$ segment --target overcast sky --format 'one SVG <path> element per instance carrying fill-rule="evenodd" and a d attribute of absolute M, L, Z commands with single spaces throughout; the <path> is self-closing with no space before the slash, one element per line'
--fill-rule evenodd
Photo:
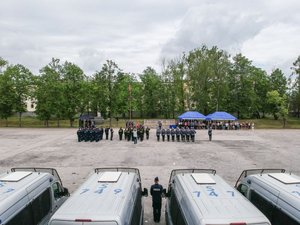
<path fill-rule="evenodd" d="M 49 63 L 52 57 L 73 62 L 78 65 L 89 75 L 100 69 L 107 58 L 116 62 L 124 72 L 140 73 L 148 66 L 154 67 L 157 71 L 161 71 L 162 59 L 171 59 L 181 56 L 183 52 L 187 52 L 204 44 L 210 47 L 215 45 L 233 55 L 241 53 L 251 60 L 253 64 L 264 69 L 268 72 L 277 67 L 283 70 L 287 76 L 291 73 L 290 67 L 300 54 L 300 0 L 295 0 L 164 0 L 9 0 L 0 2 L 0 56 L 13 64 L 21 63 L 37 74 L 39 69 Z"/>

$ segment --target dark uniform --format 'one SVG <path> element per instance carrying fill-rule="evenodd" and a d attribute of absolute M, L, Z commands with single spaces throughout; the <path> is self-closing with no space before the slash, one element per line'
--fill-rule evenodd
<path fill-rule="evenodd" d="M 213 140 L 212 139 L 212 127 L 209 127 L 208 129 L 209 141 Z"/>
<path fill-rule="evenodd" d="M 107 128 L 109 127 L 105 128 L 105 132 L 106 140 L 108 140 L 109 132 L 109 128 Z"/>
<path fill-rule="evenodd" d="M 190 133 L 191 131 L 191 141 L 194 142 L 195 140 L 195 134 L 196 132 L 194 128 L 191 128 Z"/>
<path fill-rule="evenodd" d="M 111 134 L 110 138 L 111 142 L 113 139 L 113 135 L 114 131 L 113 128 L 110 128 L 110 136 Z"/>
<path fill-rule="evenodd" d="M 182 127 L 180 132 L 181 136 L 181 140 L 184 141 L 185 141 L 185 133 L 186 133 L 184 128 Z"/>
<path fill-rule="evenodd" d="M 143 141 L 144 139 L 144 137 L 145 131 L 143 126 L 141 126 L 140 129 L 140 140 Z"/>
<path fill-rule="evenodd" d="M 171 136 L 173 143 L 175 139 L 175 131 L 173 127 L 171 130 Z"/>
<path fill-rule="evenodd" d="M 102 126 L 100 129 L 100 140 L 104 140 L 103 139 L 104 130 Z"/>
<path fill-rule="evenodd" d="M 171 132 L 169 128 L 166 130 L 167 138 L 168 143 L 170 140 L 170 136 Z"/>
<path fill-rule="evenodd" d="M 119 140 L 122 140 L 123 132 L 123 130 L 121 126 L 118 132 L 119 134 Z"/>
<path fill-rule="evenodd" d="M 82 136 L 83 131 L 80 127 L 77 131 L 78 142 L 81 142 L 83 139 L 83 134 Z"/>
<path fill-rule="evenodd" d="M 150 129 L 148 126 L 146 129 L 146 138 L 148 141 L 149 137 Z"/>
<path fill-rule="evenodd" d="M 190 136 L 190 129 L 187 127 L 185 131 L 186 135 L 186 139 L 188 143 L 189 142 Z"/>
<path fill-rule="evenodd" d="M 163 143 L 165 140 L 165 136 L 166 132 L 164 128 L 163 128 L 161 132 L 162 138 Z"/>
<path fill-rule="evenodd" d="M 162 203 L 162 199 L 163 187 L 158 182 L 158 177 L 156 177 L 154 181 L 155 181 L 155 184 L 151 186 L 150 192 L 152 196 L 152 201 L 153 213 L 154 221 L 156 222 L 160 222 L 161 210 Z"/>
<path fill-rule="evenodd" d="M 157 141 L 160 141 L 160 137 L 161 131 L 158 127 L 156 130 Z"/>
<path fill-rule="evenodd" d="M 177 126 L 175 133 L 176 133 L 176 138 L 178 143 L 180 140 L 180 133 L 181 133 L 179 128 Z"/>

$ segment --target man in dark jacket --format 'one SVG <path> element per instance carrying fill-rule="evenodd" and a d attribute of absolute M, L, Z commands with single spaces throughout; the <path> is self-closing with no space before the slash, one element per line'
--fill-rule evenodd
<path fill-rule="evenodd" d="M 162 199 L 163 187 L 158 183 L 159 181 L 158 177 L 155 177 L 154 182 L 156 183 L 152 185 L 150 191 L 152 198 L 152 202 L 153 212 L 154 222 L 160 222 L 161 210 L 162 203 Z"/>

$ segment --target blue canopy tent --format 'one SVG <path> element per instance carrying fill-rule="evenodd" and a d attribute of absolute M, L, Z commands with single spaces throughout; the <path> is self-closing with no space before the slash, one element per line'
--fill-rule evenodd
<path fill-rule="evenodd" d="M 237 120 L 237 118 L 230 114 L 226 112 L 215 112 L 206 116 L 206 120 Z"/>
<path fill-rule="evenodd" d="M 182 114 L 183 115 L 178 116 L 178 119 L 183 120 L 204 120 L 207 118 L 204 115 L 196 111 L 188 111 Z"/>

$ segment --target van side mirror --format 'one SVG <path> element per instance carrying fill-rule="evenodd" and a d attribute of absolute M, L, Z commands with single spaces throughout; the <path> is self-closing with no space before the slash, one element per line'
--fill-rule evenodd
<path fill-rule="evenodd" d="M 70 196 L 70 194 L 67 188 L 64 188 L 62 195 L 65 196 Z"/>
<path fill-rule="evenodd" d="M 148 197 L 148 190 L 149 189 L 145 188 L 144 189 L 142 192 L 142 196 L 147 197 Z"/>

